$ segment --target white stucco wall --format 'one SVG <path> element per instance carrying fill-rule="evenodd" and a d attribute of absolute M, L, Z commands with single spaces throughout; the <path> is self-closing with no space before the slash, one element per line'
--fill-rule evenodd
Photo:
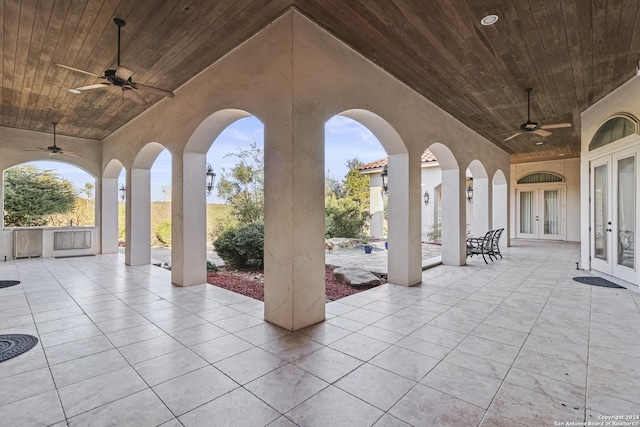
<path fill-rule="evenodd" d="M 510 197 L 510 207 L 511 239 L 516 237 L 517 222 L 516 202 L 517 180 L 532 173 L 541 172 L 550 172 L 564 177 L 565 182 L 559 184 L 565 187 L 565 209 L 566 215 L 565 222 L 563 226 L 566 241 L 580 241 L 580 159 L 574 158 L 572 159 L 566 159 L 541 162 L 511 164 L 510 171 L 511 192 Z"/>
<path fill-rule="evenodd" d="M 421 218 L 421 236 L 422 241 L 429 241 L 427 235 L 432 229 L 436 219 L 438 203 L 437 204 L 438 194 L 437 196 L 438 188 L 442 182 L 442 174 L 438 163 L 423 165 L 421 172 L 421 209 L 422 213 Z M 430 196 L 430 200 L 427 206 L 424 205 L 423 196 L 425 191 L 428 191 Z"/>

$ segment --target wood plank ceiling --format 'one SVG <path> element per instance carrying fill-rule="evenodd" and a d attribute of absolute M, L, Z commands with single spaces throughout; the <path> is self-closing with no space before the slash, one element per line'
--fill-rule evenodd
<path fill-rule="evenodd" d="M 122 32 L 122 64 L 133 70 L 136 82 L 174 90 L 269 23 L 293 5 L 331 33 L 512 155 L 512 162 L 578 157 L 580 148 L 580 113 L 634 75 L 640 54 L 640 2 L 625 0 L 353 0 L 101 0 L 6 0 L 0 3 L 0 19 L 4 26 L 0 36 L 1 126 L 51 132 L 51 121 L 59 121 L 58 133 L 101 140 L 146 109 L 122 97 L 121 91 L 101 89 L 74 95 L 67 88 L 96 83 L 96 78 L 55 67 L 53 63 L 61 63 L 100 74 L 116 65 L 117 29 L 112 20 L 115 16 L 128 21 Z M 526 87 L 532 87 L 531 119 L 542 124 L 572 122 L 573 128 L 555 129 L 549 138 L 527 133 L 505 142 L 526 119 Z M 490 13 L 500 16 L 497 23 L 489 27 L 480 26 L 479 20 Z M 150 104 L 160 101 L 160 96 L 144 94 Z"/>

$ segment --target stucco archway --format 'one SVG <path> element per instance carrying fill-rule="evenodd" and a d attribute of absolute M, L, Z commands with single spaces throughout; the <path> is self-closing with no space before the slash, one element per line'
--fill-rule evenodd
<path fill-rule="evenodd" d="M 509 227 L 508 220 L 509 216 L 508 209 L 509 204 L 508 201 L 508 182 L 504 172 L 501 170 L 497 170 L 494 174 L 492 180 L 492 229 L 498 229 L 502 228 L 506 231 L 501 235 L 505 236 L 507 246 L 509 246 Z"/>
<path fill-rule="evenodd" d="M 111 159 L 103 170 L 101 196 L 102 200 L 101 229 L 101 253 L 118 253 L 118 180 L 120 175 L 124 168 L 124 166 L 120 160 L 116 159 Z"/>
<path fill-rule="evenodd" d="M 388 155 L 388 225 L 389 229 L 388 242 L 388 282 L 395 284 L 409 286 L 421 283 L 422 262 L 421 257 L 421 235 L 420 231 L 421 221 L 420 199 L 412 196 L 420 192 L 420 159 L 410 158 L 409 151 L 397 130 L 385 119 L 372 111 L 361 109 L 348 109 L 337 114 L 351 119 L 359 123 L 371 131 L 378 140 Z"/>
<path fill-rule="evenodd" d="M 165 148 L 162 144 L 155 142 L 149 142 L 142 147 L 134 159 L 130 172 L 127 176 L 126 193 L 126 236 L 125 261 L 126 265 L 138 265 L 151 264 L 151 251 L 150 244 L 151 212 L 150 205 L 151 201 L 150 170 L 158 156 Z"/>
<path fill-rule="evenodd" d="M 172 282 L 177 285 L 184 286 L 206 283 L 206 245 L 206 201 L 205 186 L 206 154 L 221 132 L 235 121 L 253 115 L 245 110 L 235 109 L 226 109 L 215 112 L 206 118 L 199 124 L 190 137 L 182 153 L 176 153 L 173 158 L 172 221 Z"/>
<path fill-rule="evenodd" d="M 473 179 L 473 194 L 471 210 L 472 211 L 471 226 L 471 232 L 473 236 L 483 236 L 487 231 L 491 229 L 491 208 L 492 188 L 490 184 L 488 175 L 484 165 L 480 160 L 475 159 L 471 161 L 468 167 Z"/>
<path fill-rule="evenodd" d="M 433 143 L 428 148 L 436 157 L 442 171 L 442 228 L 441 232 L 442 248 L 442 263 L 448 265 L 464 265 L 466 261 L 466 199 L 464 193 L 465 171 L 460 168 L 458 162 L 453 153 L 447 146 L 441 143 Z"/>

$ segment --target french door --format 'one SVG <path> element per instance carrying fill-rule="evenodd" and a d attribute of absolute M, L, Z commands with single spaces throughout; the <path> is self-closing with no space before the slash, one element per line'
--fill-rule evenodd
<path fill-rule="evenodd" d="M 594 160 L 590 162 L 590 218 L 591 268 L 633 283 L 637 283 L 637 251 L 635 235 L 637 224 L 636 211 L 638 202 L 636 193 L 638 185 L 637 158 L 634 152 L 621 152 Z"/>
<path fill-rule="evenodd" d="M 565 240 L 564 230 L 565 208 L 565 194 L 563 186 L 545 186 L 543 187 L 534 187 L 518 188 L 516 198 L 517 208 L 517 237 L 522 238 L 560 240 Z"/>

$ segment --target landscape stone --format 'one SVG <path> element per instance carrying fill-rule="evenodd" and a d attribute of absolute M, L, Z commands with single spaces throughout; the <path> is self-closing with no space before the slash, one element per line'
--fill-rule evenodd
<path fill-rule="evenodd" d="M 334 277 L 341 282 L 354 287 L 367 286 L 379 286 L 381 283 L 379 278 L 370 272 L 359 268 L 347 267 L 341 267 L 334 270 Z"/>

